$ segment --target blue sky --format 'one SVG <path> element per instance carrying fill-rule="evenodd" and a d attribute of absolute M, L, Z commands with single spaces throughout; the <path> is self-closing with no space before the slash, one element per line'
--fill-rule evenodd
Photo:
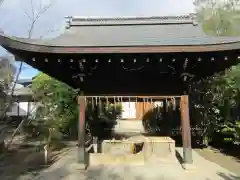
<path fill-rule="evenodd" d="M 53 4 L 51 8 L 37 21 L 33 35 L 36 38 L 41 36 L 46 37 L 50 37 L 57 36 L 60 31 L 64 27 L 65 23 L 64 16 L 83 16 L 90 17 L 88 16 L 108 17 L 131 16 L 152 16 L 175 15 L 183 15 L 188 14 L 194 11 L 193 0 L 53 0 Z M 30 12 L 30 0 L 5 0 L 5 1 L 0 8 L 0 27 L 4 32 L 6 34 L 23 37 L 27 37 L 27 31 L 29 28 L 29 20 L 24 12 Z M 23 78 L 30 78 L 36 75 L 38 71 L 29 66 L 24 64 L 20 77 Z M 42 3 L 49 3 L 50 0 L 34 0 L 35 3 L 35 7 L 39 7 L 39 2 L 42 1 Z M 0 50 L 0 56 L 8 53 L 2 48 Z M 20 63 L 16 63 L 17 67 Z"/>

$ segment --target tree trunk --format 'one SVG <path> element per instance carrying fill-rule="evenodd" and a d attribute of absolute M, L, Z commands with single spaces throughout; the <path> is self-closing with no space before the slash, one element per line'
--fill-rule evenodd
<path fill-rule="evenodd" d="M 4 140 L 1 142 L 0 143 L 0 154 L 4 154 L 2 153 L 6 152 L 6 146 Z"/>

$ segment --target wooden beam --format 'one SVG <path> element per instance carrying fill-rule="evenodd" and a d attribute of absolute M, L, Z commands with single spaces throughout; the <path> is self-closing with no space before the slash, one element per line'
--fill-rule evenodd
<path fill-rule="evenodd" d="M 101 98 L 107 98 L 105 97 L 111 98 L 118 97 L 127 98 L 131 97 L 129 98 L 146 98 L 161 99 L 165 99 L 170 98 L 168 99 L 173 98 L 178 98 L 182 97 L 177 95 L 175 96 L 136 96 L 138 95 L 134 96 L 130 95 L 131 96 L 121 95 L 114 95 L 116 96 L 112 95 L 101 95 L 97 96 L 84 96 L 87 98 L 93 98 L 91 97 L 96 98 L 94 97 Z"/>
<path fill-rule="evenodd" d="M 188 95 L 185 95 L 181 96 L 180 109 L 181 107 L 181 119 L 182 131 L 183 149 L 183 159 L 184 163 L 188 164 L 192 164 L 193 162 L 192 155 L 191 138 L 190 117 L 189 119 L 189 104 Z"/>
<path fill-rule="evenodd" d="M 102 95 L 98 96 L 85 96 L 88 101 L 91 101 L 97 98 L 98 99 L 102 100 L 100 101 L 105 101 L 114 102 L 114 97 L 117 103 L 119 99 L 122 102 L 145 102 L 145 101 L 147 98 L 149 102 L 150 100 L 154 102 L 155 101 L 159 101 L 169 99 L 176 98 L 180 99 L 181 96 L 125 96 L 117 95 L 115 96 L 111 95 L 107 95 L 105 96 Z"/>
<path fill-rule="evenodd" d="M 85 97 L 83 92 L 82 91 L 79 97 L 78 96 L 79 112 L 79 116 L 78 133 L 78 160 L 79 164 L 83 165 L 85 169 L 86 165 L 86 160 L 85 145 Z"/>

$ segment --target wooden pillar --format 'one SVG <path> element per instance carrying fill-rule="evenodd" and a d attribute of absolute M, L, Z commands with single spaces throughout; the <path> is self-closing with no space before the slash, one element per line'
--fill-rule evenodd
<path fill-rule="evenodd" d="M 188 164 L 192 164 L 193 163 L 192 156 L 191 138 L 191 129 L 190 125 L 189 108 L 189 104 L 188 95 L 184 95 L 182 96 L 181 97 L 180 107 L 181 109 L 181 119 L 182 131 L 183 149 L 183 159 L 184 163 Z"/>
<path fill-rule="evenodd" d="M 85 145 L 85 97 L 82 91 L 79 97 L 78 95 L 79 112 L 79 116 L 78 129 L 78 163 L 83 165 L 86 166 L 86 160 Z"/>

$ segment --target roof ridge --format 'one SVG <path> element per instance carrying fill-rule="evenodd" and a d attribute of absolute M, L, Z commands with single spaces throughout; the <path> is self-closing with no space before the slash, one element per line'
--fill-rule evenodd
<path fill-rule="evenodd" d="M 152 19 L 161 20 L 174 20 L 187 19 L 191 19 L 193 18 L 195 14 L 193 13 L 186 15 L 177 15 L 159 16 L 131 16 L 113 17 L 106 17 L 94 16 L 90 17 L 82 16 L 66 16 L 65 18 L 70 20 L 71 21 L 99 21 L 116 20 L 148 20 Z"/>
<path fill-rule="evenodd" d="M 150 25 L 157 24 L 191 24 L 195 25 L 196 23 L 195 19 L 196 15 L 192 13 L 191 14 L 185 15 L 173 16 L 175 15 L 169 16 L 145 16 L 139 17 L 141 16 L 135 17 L 107 17 L 83 17 L 79 16 L 71 17 L 72 16 L 65 17 L 67 20 L 67 25 L 66 27 L 67 29 L 73 26 L 101 26 L 128 25 L 141 25 L 146 24 Z"/>

